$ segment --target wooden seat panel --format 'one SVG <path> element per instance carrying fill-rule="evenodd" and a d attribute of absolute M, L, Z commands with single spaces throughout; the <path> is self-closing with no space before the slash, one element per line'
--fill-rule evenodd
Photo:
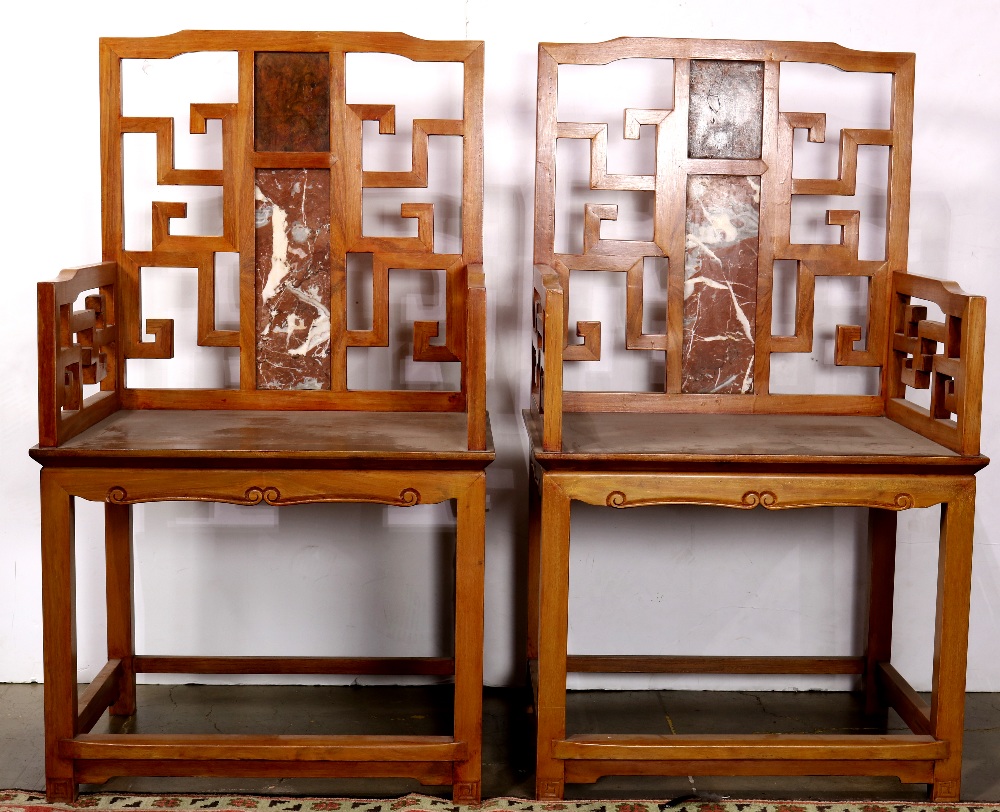
<path fill-rule="evenodd" d="M 576 412 L 563 414 L 563 451 L 547 451 L 542 448 L 542 420 L 538 414 L 526 410 L 524 418 L 536 457 L 552 467 L 585 463 L 595 467 L 611 467 L 626 463 L 667 466 L 678 463 L 750 462 L 764 464 L 846 463 L 867 464 L 981 467 L 989 461 L 984 456 L 965 457 L 886 418 L 874 416 L 786 415 L 654 414 Z"/>
<path fill-rule="evenodd" d="M 383 414 L 368 412 L 205 410 L 121 410 L 56 448 L 34 448 L 31 455 L 43 462 L 68 464 L 85 460 L 100 464 L 176 458 L 208 460 L 281 460 L 287 462 L 317 460 L 378 460 L 423 464 L 436 461 L 450 465 L 463 462 L 478 466 L 492 459 L 492 443 L 482 452 L 467 449 L 466 418 L 462 413 L 413 412 L 393 413 L 390 420 Z"/>

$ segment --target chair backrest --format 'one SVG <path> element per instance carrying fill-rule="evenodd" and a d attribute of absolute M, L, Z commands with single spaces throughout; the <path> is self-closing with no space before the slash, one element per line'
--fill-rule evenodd
<path fill-rule="evenodd" d="M 93 419 L 80 417 L 90 404 L 92 418 L 116 408 L 205 408 L 468 411 L 470 448 L 485 448 L 485 290 L 482 272 L 483 50 L 482 42 L 432 42 L 399 34 L 190 31 L 163 37 L 100 40 L 104 264 L 64 275 L 56 286 L 40 293 L 40 356 L 52 357 L 54 369 L 43 369 L 43 393 L 55 405 L 42 415 L 42 444 L 58 442 Z M 183 112 L 194 135 L 221 131 L 221 165 L 190 169 L 178 149 L 172 113 L 148 113 L 122 90 L 129 69 L 149 72 L 172 58 L 203 52 L 235 66 L 235 98 L 223 103 L 203 96 L 197 75 Z M 236 357 L 231 372 L 206 389 L 204 382 L 168 388 L 131 383 L 125 373 L 130 359 L 170 359 L 175 355 L 174 321 L 158 315 L 155 294 L 143 296 L 145 269 L 196 269 L 189 298 L 197 297 L 197 345 Z M 413 101 L 388 80 L 377 99 L 352 97 L 351 85 L 365 79 L 364 68 L 351 64 L 355 54 L 393 54 L 400 87 L 421 62 L 455 63 L 460 80 L 449 85 L 448 117 L 415 114 L 399 122 L 411 160 L 401 172 L 376 169 L 361 145 L 396 132 L 396 107 Z M 156 140 L 148 168 L 158 187 L 201 187 L 203 207 L 217 207 L 217 233 L 190 233 L 199 213 L 190 203 L 153 197 L 142 218 L 151 238 L 141 251 L 127 243 L 127 140 L 137 133 Z M 230 325 L 217 323 L 218 282 L 225 257 L 238 266 L 238 314 Z M 390 307 L 389 279 L 421 278 L 416 296 L 434 320 L 403 319 L 404 305 Z M 348 384 L 348 356 L 363 365 L 366 351 L 389 346 L 392 335 L 409 356 L 384 350 L 378 358 L 396 369 L 380 375 L 361 374 Z M 454 136 L 461 145 L 459 170 L 438 171 L 440 136 Z M 428 175 L 454 182 L 455 188 L 434 192 L 445 205 L 428 202 Z M 440 363 L 438 375 L 400 375 L 400 368 Z M 364 195 L 381 195 L 381 214 L 369 216 Z M 102 391 L 88 401 L 82 397 L 82 386 L 99 383 Z M 89 288 L 96 288 L 83 309 L 74 311 L 74 301 Z"/>
<path fill-rule="evenodd" d="M 536 262 L 534 392 L 536 408 L 575 411 L 671 411 L 884 413 L 894 275 L 906 270 L 914 66 L 913 54 L 857 52 L 830 44 L 625 38 L 594 44 L 542 44 L 539 49 L 534 258 Z M 780 70 L 792 63 L 815 63 L 845 72 L 880 74 L 884 94 L 881 126 L 843 127 L 839 133 L 839 159 L 826 177 L 812 177 L 802 154 L 827 136 L 827 115 L 802 109 L 801 93 L 789 101 L 779 97 Z M 602 359 L 601 321 L 592 319 L 589 290 L 573 300 L 578 319 L 571 325 L 570 284 L 590 280 L 596 270 L 624 280 L 624 356 L 640 354 L 659 359 L 653 391 L 563 391 L 563 366 Z M 656 60 L 658 99 L 649 107 L 650 94 L 623 80 L 613 87 L 623 123 L 610 125 L 625 137 L 614 145 L 620 154 L 647 142 L 648 165 L 642 173 L 620 174 L 609 168 L 609 120 L 588 118 L 586 105 L 561 113 L 568 66 L 609 66 L 619 60 Z M 872 391 L 799 392 L 784 388 L 776 375 L 778 353 L 814 353 L 814 317 L 829 305 L 813 298 L 820 277 L 853 277 L 859 300 L 847 311 L 852 321 L 834 325 L 815 348 L 832 367 L 883 368 L 865 373 Z M 862 212 L 852 199 L 859 192 L 859 152 L 881 155 L 881 192 L 863 218 L 876 249 L 859 251 Z M 665 290 L 665 326 L 651 331 L 642 324 L 657 282 L 649 267 L 662 267 L 660 284 Z M 581 168 L 575 196 L 557 193 L 557 147 L 573 142 L 587 144 L 558 158 L 559 169 Z M 795 217 L 811 203 L 828 234 L 823 239 L 802 239 Z M 614 239 L 604 233 L 641 214 L 651 223 L 644 239 Z M 784 335 L 775 330 L 773 306 L 780 297 L 793 302 Z M 554 297 L 562 297 L 562 309 L 544 307 Z M 612 190 L 622 205 L 607 202 Z"/>

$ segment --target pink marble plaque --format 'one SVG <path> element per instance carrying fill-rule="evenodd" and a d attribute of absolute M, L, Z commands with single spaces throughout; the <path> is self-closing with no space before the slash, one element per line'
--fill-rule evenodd
<path fill-rule="evenodd" d="M 684 343 L 682 391 L 686 393 L 751 393 L 753 384 L 760 178 L 751 176 L 693 175 L 688 178 L 687 198 L 684 308 Z"/>
<path fill-rule="evenodd" d="M 256 250 L 256 277 L 257 389 L 329 389 L 331 382 L 330 357 L 331 276 L 330 263 L 330 170 L 281 169 L 257 171 L 255 192 Z"/>

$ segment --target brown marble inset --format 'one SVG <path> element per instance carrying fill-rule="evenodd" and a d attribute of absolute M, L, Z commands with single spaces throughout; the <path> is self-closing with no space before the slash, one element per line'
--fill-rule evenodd
<path fill-rule="evenodd" d="M 257 389 L 329 389 L 331 384 L 330 356 L 331 276 L 330 251 L 330 170 L 257 170 L 255 191 L 256 249 L 256 277 Z"/>
<path fill-rule="evenodd" d="M 686 393 L 749 393 L 753 391 L 753 382 L 760 184 L 760 177 L 709 175 L 693 175 L 688 178 L 687 196 L 684 316 L 684 343 L 682 391 Z"/>
<path fill-rule="evenodd" d="M 330 150 L 330 62 L 328 53 L 304 53 L 258 52 L 255 56 L 254 95 L 254 129 L 255 151 L 282 151 L 323 152 Z"/>
<path fill-rule="evenodd" d="M 760 159 L 762 146 L 763 90 L 763 63 L 726 60 L 692 60 L 690 72 L 690 91 L 688 156 L 692 158 Z"/>

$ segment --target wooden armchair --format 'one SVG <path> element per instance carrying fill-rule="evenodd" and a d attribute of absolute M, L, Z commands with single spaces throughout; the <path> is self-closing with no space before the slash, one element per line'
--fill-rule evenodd
<path fill-rule="evenodd" d="M 989 461 L 979 453 L 985 302 L 946 282 L 906 274 L 914 55 L 851 51 L 832 44 L 622 38 L 597 44 L 543 44 L 539 47 L 532 408 L 524 413 L 530 441 L 529 658 L 537 709 L 537 796 L 561 799 L 565 782 L 592 782 L 605 775 L 887 775 L 929 784 L 934 800 L 959 799 L 975 482 L 974 474 Z M 687 504 L 773 510 L 826 505 L 868 508 L 871 575 L 865 651 L 846 657 L 780 657 L 579 655 L 567 652 L 570 510 L 574 501 L 620 510 L 648 505 Z M 869 710 L 892 707 L 913 731 L 904 735 L 669 735 L 571 735 L 566 724 L 567 673 L 852 674 L 860 676 Z M 926 703 L 890 664 L 897 512 L 941 505 L 932 699 Z M 800 145 L 826 139 L 826 116 L 781 103 L 778 70 L 796 61 L 889 76 L 888 125 L 878 129 L 844 127 L 839 134 L 839 166 L 833 178 L 804 177 L 798 162 Z M 567 65 L 601 66 L 632 58 L 659 59 L 668 101 L 657 109 L 625 108 L 623 148 L 639 137 L 653 139 L 654 169 L 644 174 L 612 174 L 608 164 L 609 123 L 604 119 L 566 119 L 557 108 Z M 663 364 L 655 391 L 567 391 L 563 376 L 602 357 L 602 323 L 587 316 L 597 299 L 574 299 L 579 321 L 569 323 L 571 280 L 591 279 L 596 272 L 625 275 L 624 356 L 644 353 Z M 858 308 L 865 321 L 837 325 L 824 344 L 828 368 L 872 368 L 873 391 L 853 394 L 792 392 L 775 377 L 776 353 L 813 353 L 818 277 L 855 277 L 868 289 Z M 799 201 L 857 194 L 858 149 L 888 148 L 883 256 L 859 256 L 859 207 L 825 204 L 827 225 L 839 227 L 839 241 L 792 239 L 792 216 Z M 556 146 L 574 138 L 589 142 L 589 186 L 567 218 L 556 195 Z M 652 233 L 647 240 L 610 239 L 601 224 L 618 219 L 618 208 L 590 188 L 650 195 Z M 666 326 L 661 332 L 644 328 L 644 262 L 665 260 Z M 779 273 L 790 268 L 795 279 L 792 330 L 772 330 Z M 569 222 L 570 251 L 557 250 L 556 231 Z M 627 106 L 632 87 L 623 82 L 614 97 Z"/>
<path fill-rule="evenodd" d="M 100 44 L 103 181 L 103 261 L 38 285 L 39 443 L 30 453 L 41 465 L 47 798 L 70 802 L 80 782 L 97 783 L 117 775 L 346 776 L 406 776 L 431 784 L 453 784 L 455 801 L 476 802 L 480 795 L 485 467 L 494 457 L 485 407 L 485 291 L 482 267 L 482 135 L 483 45 L 478 42 L 430 42 L 392 33 L 187 32 L 151 39 L 103 39 Z M 161 656 L 134 651 L 131 505 L 174 500 L 277 505 L 359 502 L 406 506 L 452 501 L 457 504 L 454 655 L 422 658 Z M 98 735 L 89 733 L 108 707 L 113 715 L 134 714 L 136 673 L 385 674 L 454 676 L 454 735 Z M 209 122 L 221 122 L 222 168 L 182 168 L 175 159 L 174 119 L 125 115 L 122 70 L 129 59 L 151 64 L 196 51 L 236 54 L 238 89 L 234 103 L 190 103 L 190 132 L 205 133 Z M 349 104 L 345 89 L 351 54 L 388 54 L 418 62 L 456 62 L 463 82 L 454 102 L 459 117 L 413 120 L 411 171 L 388 172 L 363 168 L 363 122 L 377 121 L 380 134 L 394 134 L 397 97 Z M 238 355 L 237 379 L 231 387 L 169 388 L 130 385 L 127 372 L 136 358 L 173 364 L 174 324 L 143 291 L 144 269 L 197 269 L 197 345 Z M 389 280 L 402 270 L 432 275 L 446 322 L 418 321 L 398 327 L 414 361 L 450 368 L 449 387 L 348 386 L 348 351 L 390 346 Z M 105 504 L 107 568 L 108 663 L 78 698 L 75 642 L 73 501 L 77 497 Z M 186 203 L 152 202 L 150 250 L 130 250 L 124 241 L 123 140 L 132 133 L 154 134 L 158 185 L 215 187 L 222 205 L 220 234 L 194 235 L 173 227 L 188 216 Z M 432 202 L 408 202 L 409 190 L 428 186 L 428 139 L 434 135 L 460 138 L 461 176 L 451 198 L 462 206 L 451 234 L 462 246 L 448 254 L 437 245 Z M 372 236 L 362 225 L 362 196 L 375 189 L 399 189 L 398 215 L 415 221 L 414 236 Z M 218 259 L 223 253 L 238 254 L 238 324 L 226 330 L 216 323 Z M 348 329 L 348 261 L 360 257 L 371 262 L 369 324 Z"/>

